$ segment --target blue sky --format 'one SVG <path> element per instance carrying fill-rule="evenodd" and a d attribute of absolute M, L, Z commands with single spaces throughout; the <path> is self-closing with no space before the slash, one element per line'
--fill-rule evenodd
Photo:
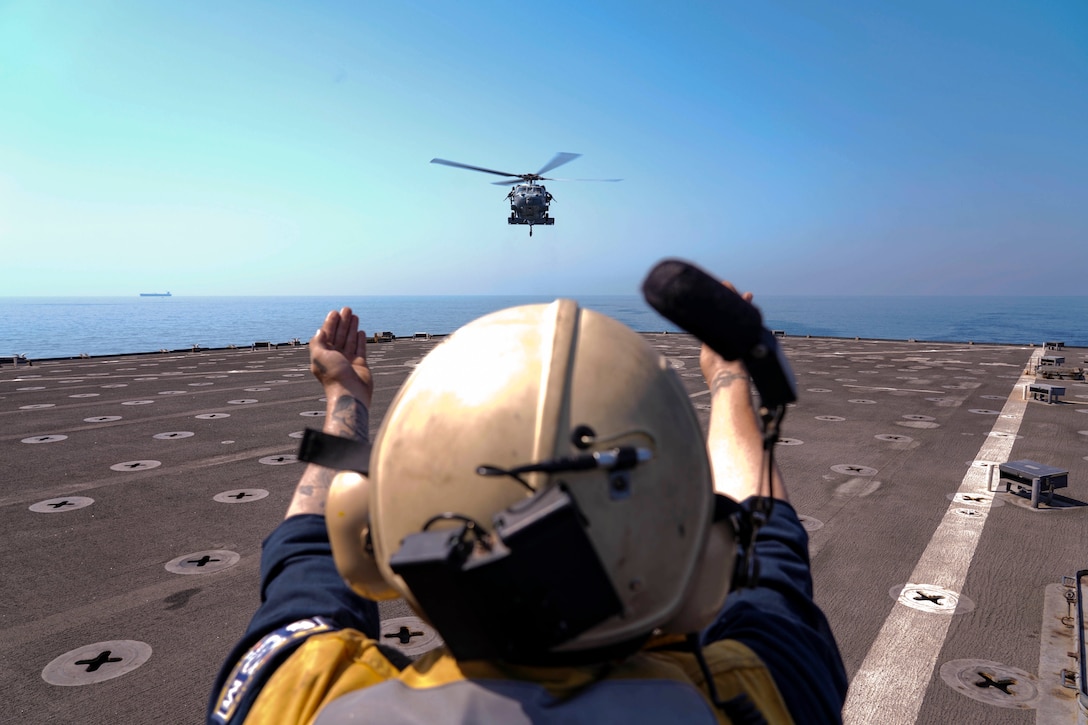
<path fill-rule="evenodd" d="M 630 294 L 662 256 L 682 256 L 759 294 L 1086 294 L 1088 288 L 1088 3 L 1081 2 L 612 2 L 141 2 L 0 0 L 0 295 L 126 295 L 166 289 L 178 294 Z M 505 190 L 488 175 L 427 163 L 435 156 L 512 172 L 534 172 L 560 150 L 585 154 L 555 176 L 623 178 L 621 183 L 551 182 L 553 227 L 508 226 Z"/>

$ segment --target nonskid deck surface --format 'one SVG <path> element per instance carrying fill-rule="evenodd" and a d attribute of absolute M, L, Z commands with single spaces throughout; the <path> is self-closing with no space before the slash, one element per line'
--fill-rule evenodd
<path fill-rule="evenodd" d="M 794 504 L 810 531 L 817 599 L 829 616 L 853 683 L 846 718 L 852 722 L 1074 722 L 1073 690 L 1061 687 L 1060 669 L 1073 669 L 1071 629 L 1061 578 L 1088 566 L 1088 384 L 1066 381 L 1067 395 L 1060 405 L 1022 400 L 1023 373 L 1038 347 L 784 337 L 801 398 L 789 411 L 776 453 Z M 4 553 L 4 596 L 0 603 L 0 720 L 13 722 L 188 723 L 199 721 L 214 674 L 256 607 L 260 543 L 282 518 L 301 469 L 295 458 L 301 430 L 321 424 L 322 390 L 309 373 L 305 346 L 258 350 L 218 350 L 43 362 L 0 369 L 0 544 Z M 1069 470 L 1069 487 L 1035 510 L 1024 495 L 986 491 L 988 463 L 1025 458 Z M 371 424 L 374 433 L 395 391 L 437 339 L 406 339 L 369 346 L 376 385 Z M 679 373 L 705 426 L 710 403 L 698 364 L 699 345 L 688 335 L 646 334 Z M 400 602 L 382 606 L 387 640 L 417 654 L 437 642 Z M 1088 355 L 1077 349 L 1064 351 L 1071 364 Z"/>

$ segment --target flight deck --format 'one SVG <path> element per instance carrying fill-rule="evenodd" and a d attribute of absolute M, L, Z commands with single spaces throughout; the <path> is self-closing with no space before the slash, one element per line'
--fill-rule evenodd
<path fill-rule="evenodd" d="M 799 401 L 789 407 L 776 453 L 793 504 L 809 532 L 817 600 L 831 620 L 852 684 L 845 715 L 851 723 L 1076 723 L 1075 572 L 1088 568 L 1088 382 L 1061 378 L 1062 396 L 1031 396 L 1029 386 L 1049 383 L 1036 373 L 1043 347 L 784 336 L 779 339 L 796 373 Z M 0 545 L 4 552 L 4 595 L 0 602 L 0 722 L 189 723 L 200 721 L 215 673 L 257 606 L 260 543 L 283 517 L 303 465 L 295 458 L 303 429 L 322 426 L 322 389 L 309 372 L 306 345 L 288 344 L 46 361 L 0 361 Z M 370 421 L 373 436 L 398 387 L 440 336 L 375 342 L 367 348 L 376 386 Z M 678 372 L 705 427 L 710 399 L 699 369 L 699 344 L 690 335 L 643 333 Z M 441 641 L 400 602 L 382 604 L 384 638 L 413 657 Z M 1030 486 L 1005 486 L 1001 464 L 1027 461 L 1065 473 L 1064 485 L 1034 498 Z M 1066 365 L 1084 365 L 1088 349 L 1063 348 Z"/>

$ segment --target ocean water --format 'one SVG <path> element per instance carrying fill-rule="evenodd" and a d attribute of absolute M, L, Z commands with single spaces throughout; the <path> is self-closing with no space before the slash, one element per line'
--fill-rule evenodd
<path fill-rule="evenodd" d="M 166 298 L 116 297 L 0 298 L 0 356 L 22 354 L 34 359 L 111 355 L 204 347 L 248 346 L 255 341 L 287 342 L 294 338 L 309 340 L 329 310 L 348 304 L 356 310 L 367 333 L 390 331 L 401 337 L 420 332 L 444 335 L 483 314 L 514 305 L 552 301 L 546 296 L 191 297 L 178 296 Z M 769 296 L 756 299 L 767 327 L 794 335 L 934 341 L 1027 344 L 1061 341 L 1070 346 L 1088 347 L 1088 297 L 921 297 Z M 679 331 L 658 315 L 639 297 L 633 296 L 588 296 L 577 298 L 583 306 L 611 315 L 638 331 Z"/>

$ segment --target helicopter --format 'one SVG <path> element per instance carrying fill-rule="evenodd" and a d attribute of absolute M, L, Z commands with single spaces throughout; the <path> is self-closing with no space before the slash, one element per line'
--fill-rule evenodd
<path fill-rule="evenodd" d="M 529 236 L 532 236 L 533 225 L 554 225 L 555 219 L 549 215 L 549 206 L 555 197 L 538 181 L 590 181 L 617 182 L 623 179 L 559 179 L 542 176 L 543 174 L 578 158 L 581 154 L 565 152 L 559 152 L 536 173 L 517 174 L 490 169 L 437 158 L 432 159 L 431 163 L 472 170 L 503 176 L 508 178 L 491 183 L 495 185 L 513 185 L 506 198 L 511 202 L 511 213 L 507 220 L 509 224 L 529 225 Z"/>

